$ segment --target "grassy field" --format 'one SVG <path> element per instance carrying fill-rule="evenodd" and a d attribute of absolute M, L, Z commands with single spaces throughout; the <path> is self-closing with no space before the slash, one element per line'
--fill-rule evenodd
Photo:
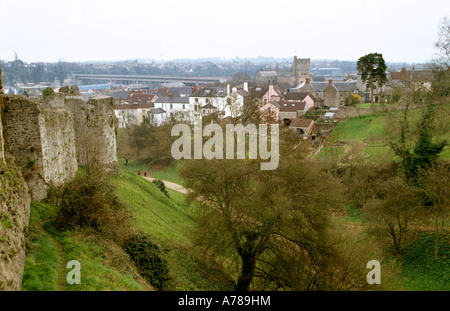
<path fill-rule="evenodd" d="M 386 113 L 380 112 L 378 113 L 355 117 L 339 122 L 328 139 L 328 146 L 322 149 L 318 156 L 320 158 L 328 157 L 335 154 L 331 149 L 335 148 L 339 148 L 339 157 L 341 158 L 346 154 L 345 146 L 332 146 L 340 141 L 344 141 L 347 145 L 352 142 L 357 142 L 363 144 L 363 150 L 366 159 L 370 161 L 382 158 L 390 158 L 394 159 L 394 155 L 390 148 L 386 142 L 387 131 L 389 131 L 388 122 L 389 117 Z M 440 155 L 440 159 L 450 159 L 450 147 L 448 144 Z M 422 111 L 420 108 L 411 110 L 411 120 L 418 120 Z M 450 133 L 446 133 L 440 137 L 450 141 Z"/>

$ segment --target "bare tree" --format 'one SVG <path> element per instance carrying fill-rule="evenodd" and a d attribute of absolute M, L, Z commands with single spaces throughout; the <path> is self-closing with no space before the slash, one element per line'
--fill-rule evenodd
<path fill-rule="evenodd" d="M 437 63 L 441 65 L 445 68 L 449 68 L 450 64 L 450 20 L 448 16 L 447 16 L 442 19 L 439 25 L 438 35 L 439 37 L 438 41 L 435 43 L 435 47 L 439 50 L 439 55 L 437 61 Z"/>
<path fill-rule="evenodd" d="M 418 220 L 423 213 L 420 197 L 421 190 L 409 184 L 402 178 L 395 176 L 379 184 L 376 190 L 374 197 L 367 202 L 363 209 L 364 215 L 370 221 L 372 232 L 379 234 L 381 237 L 387 234 L 392 240 L 393 249 L 395 254 L 401 255 L 403 246 L 407 238 L 408 230 L 410 223 Z"/>

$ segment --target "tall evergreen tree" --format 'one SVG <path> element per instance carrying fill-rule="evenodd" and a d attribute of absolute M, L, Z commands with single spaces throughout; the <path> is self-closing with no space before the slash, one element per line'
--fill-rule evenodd
<path fill-rule="evenodd" d="M 387 67 L 383 58 L 382 54 L 378 53 L 371 53 L 366 55 L 359 58 L 357 62 L 357 68 L 361 75 L 362 80 L 364 83 L 368 81 L 370 82 L 371 95 L 370 100 L 372 104 L 372 109 L 374 108 L 373 101 L 373 96 L 374 84 L 376 83 L 379 88 L 387 81 L 386 71 Z"/>

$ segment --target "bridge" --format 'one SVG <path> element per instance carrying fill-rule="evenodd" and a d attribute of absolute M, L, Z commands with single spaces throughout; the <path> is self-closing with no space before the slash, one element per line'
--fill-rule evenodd
<path fill-rule="evenodd" d="M 193 77 L 171 76 L 164 76 L 142 75 L 125 75 L 103 74 L 75 74 L 74 77 L 76 81 L 83 84 L 96 83 L 112 83 L 114 82 L 118 84 L 130 84 L 149 83 L 147 82 L 156 83 L 181 82 L 190 85 L 196 85 L 206 83 L 212 83 L 221 82 L 227 79 L 223 77 Z"/>

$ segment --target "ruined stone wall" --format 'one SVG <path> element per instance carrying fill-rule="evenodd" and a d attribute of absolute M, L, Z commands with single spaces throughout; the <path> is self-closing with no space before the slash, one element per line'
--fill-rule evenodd
<path fill-rule="evenodd" d="M 15 158 L 22 170 L 24 177 L 33 193 L 33 197 L 37 199 L 45 197 L 46 191 L 46 186 L 42 176 L 43 158 L 38 118 L 39 112 L 37 104 L 27 97 L 19 95 L 3 95 L 3 101 L 2 114 L 4 135 L 6 148 Z"/>
<path fill-rule="evenodd" d="M 7 149 L 17 160 L 30 189 L 33 200 L 40 200 L 46 197 L 48 184 L 60 185 L 66 181 L 72 179 L 77 171 L 76 152 L 74 145 L 75 137 L 73 115 L 69 112 L 55 109 L 51 109 L 32 99 L 17 95 L 5 95 L 3 101 L 3 107 L 4 137 Z"/>
<path fill-rule="evenodd" d="M 74 178 L 78 167 L 75 144 L 75 139 L 74 118 L 71 112 L 60 110 L 56 110 L 42 109 L 38 117 L 41 141 L 43 162 L 43 175 L 45 183 L 51 183 L 55 186 L 60 186 Z"/>
<path fill-rule="evenodd" d="M 22 175 L 21 170 L 14 162 L 14 158 L 7 154 L 5 164 L 0 161 L 0 291 L 21 289 L 25 258 L 25 244 L 24 229 L 28 225 L 30 213 L 30 198 L 27 184 Z"/>
<path fill-rule="evenodd" d="M 89 158 L 93 153 L 99 157 L 96 160 L 100 166 L 104 167 L 109 172 L 118 173 L 118 165 L 116 153 L 116 145 L 115 118 L 112 97 L 99 95 L 91 97 L 87 102 L 80 96 L 65 96 L 65 108 L 73 113 L 75 117 L 75 128 L 77 143 L 77 156 L 79 165 L 87 166 Z"/>

